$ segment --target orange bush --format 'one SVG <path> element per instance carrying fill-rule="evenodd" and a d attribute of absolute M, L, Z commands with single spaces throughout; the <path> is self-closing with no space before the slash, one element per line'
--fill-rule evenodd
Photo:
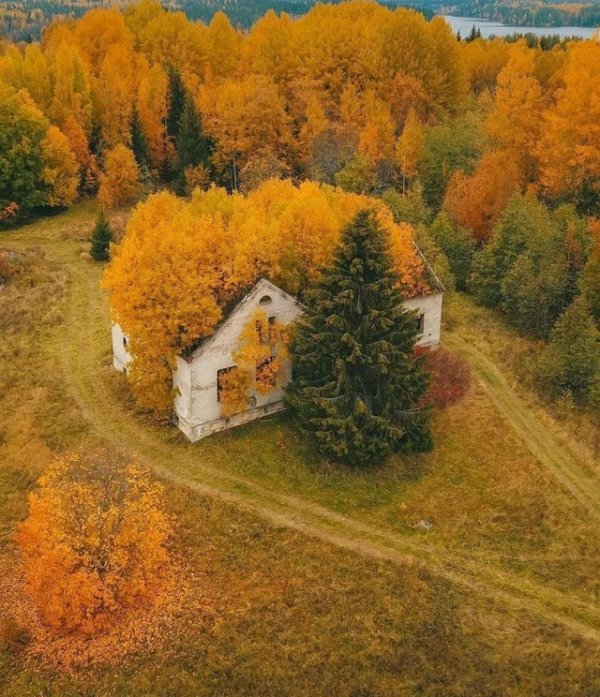
<path fill-rule="evenodd" d="M 166 543 L 172 529 L 161 503 L 162 489 L 137 465 L 69 455 L 53 461 L 39 481 L 39 488 L 29 495 L 30 516 L 18 527 L 17 538 L 23 561 L 27 592 L 34 601 L 42 622 L 58 637 L 73 634 L 93 636 L 117 625 L 144 605 L 151 604 L 160 597 L 169 559 Z"/>

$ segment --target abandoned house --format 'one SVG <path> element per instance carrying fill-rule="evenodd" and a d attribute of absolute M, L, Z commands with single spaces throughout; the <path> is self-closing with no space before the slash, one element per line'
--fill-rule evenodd
<path fill-rule="evenodd" d="M 250 387 L 246 408 L 230 415 L 224 414 L 223 401 L 225 384 L 229 375 L 237 369 L 234 358 L 243 329 L 253 322 L 257 312 L 269 319 L 267 331 L 276 323 L 283 326 L 293 323 L 302 313 L 304 307 L 294 298 L 263 278 L 253 288 L 218 327 L 213 335 L 186 354 L 177 357 L 177 367 L 173 375 L 173 382 L 176 392 L 174 407 L 177 425 L 190 441 L 194 442 L 215 432 L 242 424 L 283 409 L 283 390 L 292 373 L 288 358 L 282 358 L 278 378 L 267 392 Z M 418 346 L 433 347 L 439 345 L 442 307 L 443 287 L 434 276 L 430 293 L 405 300 L 405 308 L 415 312 L 420 334 Z M 131 358 L 127 350 L 127 338 L 117 323 L 112 327 L 113 365 L 118 371 L 126 371 Z M 274 360 L 277 356 L 272 356 L 262 363 Z M 258 377 L 259 365 L 255 370 Z"/>

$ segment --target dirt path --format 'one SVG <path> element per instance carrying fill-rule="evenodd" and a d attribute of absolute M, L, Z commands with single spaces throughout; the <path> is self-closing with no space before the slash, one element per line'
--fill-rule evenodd
<path fill-rule="evenodd" d="M 153 429 L 132 416 L 105 386 L 100 367 L 106 363 L 108 315 L 106 303 L 98 289 L 98 273 L 76 257 L 73 245 L 39 238 L 29 239 L 21 233 L 12 241 L 41 243 L 51 258 L 61 262 L 69 272 L 68 296 L 65 309 L 64 340 L 49 345 L 49 350 L 62 365 L 73 396 L 83 416 L 101 440 L 108 442 L 118 450 L 136 457 L 164 478 L 205 495 L 221 499 L 279 525 L 295 529 L 313 537 L 363 555 L 397 564 L 420 564 L 471 592 L 515 610 L 527 612 L 546 622 L 556 623 L 567 627 L 580 636 L 600 640 L 600 608 L 592 603 L 522 575 L 507 571 L 483 555 L 444 548 L 421 539 L 343 515 L 305 499 L 273 491 L 250 480 L 213 467 L 204 458 L 201 448 L 173 446 L 167 442 L 161 429 Z"/>
<path fill-rule="evenodd" d="M 444 344 L 467 359 L 482 384 L 511 428 L 516 432 L 534 456 L 587 511 L 600 520 L 600 481 L 564 446 L 552 435 L 536 415 L 525 403 L 510 385 L 500 369 L 489 359 L 475 347 L 453 334 L 445 334 Z"/>
<path fill-rule="evenodd" d="M 72 270 L 67 326 L 69 351 L 64 355 L 65 371 L 71 375 L 73 392 L 84 415 L 100 435 L 122 451 L 130 452 L 163 477 L 206 495 L 219 498 L 262 517 L 277 525 L 289 527 L 338 546 L 372 557 L 398 563 L 421 563 L 434 572 L 470 590 L 519 610 L 525 610 L 547 621 L 565 624 L 586 637 L 600 638 L 600 608 L 529 579 L 503 570 L 473 555 L 448 550 L 384 528 L 345 516 L 303 498 L 278 493 L 247 479 L 213 467 L 203 460 L 200 448 L 175 449 L 161 439 L 161 435 L 130 416 L 94 376 L 106 350 L 108 317 L 105 304 L 97 289 L 97 279 L 75 264 Z"/>

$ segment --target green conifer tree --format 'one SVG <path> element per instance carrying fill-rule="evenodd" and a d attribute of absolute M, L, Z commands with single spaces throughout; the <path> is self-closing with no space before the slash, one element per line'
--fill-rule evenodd
<path fill-rule="evenodd" d="M 185 89 L 180 73 L 171 65 L 168 70 L 169 90 L 168 89 L 169 99 L 168 109 L 166 119 L 166 127 L 167 133 L 171 138 L 176 139 L 178 134 L 180 121 L 184 106 L 186 94 Z"/>
<path fill-rule="evenodd" d="M 586 403 L 590 396 L 590 392 L 600 378 L 600 331 L 596 326 L 585 297 L 579 296 L 560 317 L 552 330 L 550 342 L 542 357 L 539 370 L 542 383 L 555 395 L 571 394 L 577 402 Z"/>
<path fill-rule="evenodd" d="M 415 315 L 404 310 L 396 276 L 392 271 L 385 234 L 377 224 L 371 211 L 362 211 L 345 230 L 341 242 L 335 253 L 332 267 L 325 271 L 321 282 L 308 299 L 309 308 L 298 324 L 290 349 L 293 365 L 293 379 L 286 391 L 286 400 L 301 428 L 310 435 L 321 451 L 334 459 L 357 465 L 376 463 L 392 451 L 429 449 L 431 438 L 427 423 L 427 413 L 419 410 L 417 405 L 427 386 L 427 377 L 413 351 L 418 332 Z"/>
<path fill-rule="evenodd" d="M 188 193 L 185 178 L 185 168 L 203 165 L 208 168 L 212 148 L 210 139 L 205 136 L 202 129 L 201 117 L 192 98 L 189 94 L 185 100 L 180 120 L 178 134 L 176 142 L 177 154 L 177 185 L 178 193 L 183 194 Z"/>
<path fill-rule="evenodd" d="M 600 324 L 600 235 L 595 245 L 597 245 L 586 266 L 581 281 L 581 286 L 589 304 L 590 308 L 596 319 Z"/>
<path fill-rule="evenodd" d="M 108 261 L 110 257 L 109 251 L 109 247 L 114 238 L 114 235 L 108 219 L 103 210 L 101 210 L 92 234 L 90 253 L 92 258 L 96 261 Z"/>
<path fill-rule="evenodd" d="M 435 219 L 430 228 L 430 236 L 437 245 L 445 254 L 448 259 L 458 290 L 466 290 L 471 268 L 472 259 L 475 249 L 475 240 L 467 230 L 453 225 L 445 212 L 441 212 Z"/>
<path fill-rule="evenodd" d="M 137 109 L 134 107 L 132 114 L 131 127 L 131 148 L 139 166 L 147 169 L 149 161 L 148 144 L 144 133 Z"/>

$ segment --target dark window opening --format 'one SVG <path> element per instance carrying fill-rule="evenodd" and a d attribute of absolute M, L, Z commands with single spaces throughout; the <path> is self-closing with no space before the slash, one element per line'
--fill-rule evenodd
<path fill-rule="evenodd" d="M 256 367 L 256 381 L 266 386 L 274 387 L 276 382 L 275 378 L 275 374 L 272 367 L 275 357 L 271 356 L 259 362 Z"/>
<path fill-rule="evenodd" d="M 272 300 L 271 296 L 267 295 L 260 297 L 259 303 L 260 305 L 264 305 L 271 304 Z"/>
<path fill-rule="evenodd" d="M 217 370 L 217 401 L 221 401 L 222 392 L 225 386 L 225 382 L 224 378 L 233 371 L 237 370 L 237 366 L 231 366 L 226 368 Z"/>
<path fill-rule="evenodd" d="M 127 337 L 124 336 L 123 339 L 123 346 L 126 347 L 127 345 Z"/>
<path fill-rule="evenodd" d="M 256 332 L 259 344 L 267 344 L 267 336 L 265 332 L 265 329 L 261 320 L 256 320 Z"/>
<path fill-rule="evenodd" d="M 275 328 L 276 320 L 275 316 L 270 316 L 268 319 L 268 341 L 271 345 L 275 343 L 277 338 Z"/>
<path fill-rule="evenodd" d="M 424 330 L 425 319 L 425 315 L 424 314 L 420 314 L 417 319 L 417 330 L 419 334 L 422 334 Z"/>

